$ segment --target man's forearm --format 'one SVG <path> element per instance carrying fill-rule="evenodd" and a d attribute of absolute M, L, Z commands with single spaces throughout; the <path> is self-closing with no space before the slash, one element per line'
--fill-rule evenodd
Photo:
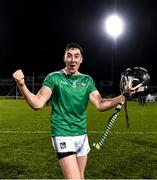
<path fill-rule="evenodd" d="M 39 109 L 40 107 L 39 102 L 36 97 L 36 95 L 30 92 L 30 91 L 24 83 L 22 86 L 18 84 L 20 90 L 28 104 L 34 109 Z"/>
<path fill-rule="evenodd" d="M 99 106 L 99 111 L 101 111 L 102 112 L 112 108 L 118 105 L 119 102 L 124 102 L 125 101 L 125 97 L 122 95 L 116 97 L 115 98 L 107 99 L 102 99 Z"/>

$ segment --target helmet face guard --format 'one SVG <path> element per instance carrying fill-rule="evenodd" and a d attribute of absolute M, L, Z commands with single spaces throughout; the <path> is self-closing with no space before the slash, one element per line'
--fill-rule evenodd
<path fill-rule="evenodd" d="M 141 67 L 132 67 L 134 68 L 129 68 L 124 71 L 121 75 L 120 85 L 120 89 L 121 93 L 123 93 L 127 92 L 128 89 L 132 91 L 134 91 L 134 93 L 144 91 L 147 89 L 150 78 L 150 76 L 145 68 Z"/>

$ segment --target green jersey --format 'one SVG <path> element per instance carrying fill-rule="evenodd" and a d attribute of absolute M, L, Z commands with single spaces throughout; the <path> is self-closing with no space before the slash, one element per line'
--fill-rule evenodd
<path fill-rule="evenodd" d="M 45 86 L 49 87 L 52 91 L 51 102 L 52 106 L 51 123 L 51 132 L 52 136 L 74 136 L 86 134 L 86 109 L 88 104 L 89 96 L 91 92 L 96 90 L 95 84 L 90 76 L 84 74 L 78 73 L 78 75 L 67 75 L 65 69 L 62 70 L 57 72 L 55 72 L 48 74 L 43 83 L 43 86 Z"/>

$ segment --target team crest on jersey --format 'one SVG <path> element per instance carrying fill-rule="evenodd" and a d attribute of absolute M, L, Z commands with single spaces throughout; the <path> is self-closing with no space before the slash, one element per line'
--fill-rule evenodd
<path fill-rule="evenodd" d="M 84 82 L 81 83 L 82 86 L 86 86 L 88 84 Z"/>
<path fill-rule="evenodd" d="M 66 147 L 66 143 L 65 142 L 61 142 L 60 144 L 60 148 L 63 149 L 67 148 Z"/>

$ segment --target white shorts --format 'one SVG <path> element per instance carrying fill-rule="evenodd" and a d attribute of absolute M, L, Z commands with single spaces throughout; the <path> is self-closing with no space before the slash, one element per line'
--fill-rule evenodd
<path fill-rule="evenodd" d="M 64 136 L 64 137 L 62 136 L 52 137 L 52 143 L 56 152 L 59 153 L 75 152 L 76 156 L 83 156 L 87 155 L 90 150 L 88 139 L 88 137 L 86 133 L 85 135 L 75 136 Z"/>

